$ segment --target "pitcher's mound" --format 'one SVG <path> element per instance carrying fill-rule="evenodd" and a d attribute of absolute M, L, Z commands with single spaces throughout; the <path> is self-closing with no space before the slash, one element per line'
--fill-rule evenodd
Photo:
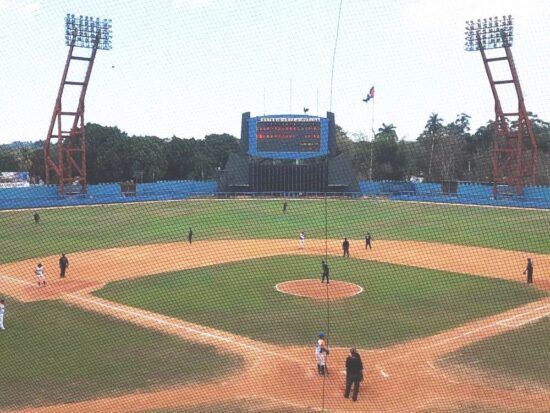
<path fill-rule="evenodd" d="M 325 283 L 321 283 L 320 280 L 305 279 L 303 280 L 296 280 L 280 283 L 275 286 L 276 290 L 280 292 L 297 296 L 318 299 L 327 299 L 327 293 L 330 300 L 346 298 L 356 295 L 362 292 L 363 288 L 358 285 L 351 283 L 339 281 L 331 281 L 328 285 Z"/>

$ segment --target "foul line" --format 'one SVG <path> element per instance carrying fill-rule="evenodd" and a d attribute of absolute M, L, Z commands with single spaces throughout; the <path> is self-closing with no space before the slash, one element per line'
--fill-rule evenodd
<path fill-rule="evenodd" d="M 65 294 L 66 297 L 70 297 L 87 303 L 106 308 L 114 312 L 118 312 L 154 322 L 160 325 L 165 325 L 177 329 L 182 330 L 188 333 L 235 345 L 245 349 L 275 356 L 289 360 L 297 363 L 302 364 L 304 360 L 299 360 L 288 356 L 284 354 L 243 343 L 234 339 L 216 334 L 203 331 L 165 320 L 147 314 L 141 310 L 131 310 L 114 305 L 107 304 L 97 299 L 91 298 L 86 298 L 73 293 Z M 9 276 L 4 275 L 0 275 L 0 278 L 4 278 L 24 285 L 34 286 L 34 283 Z"/>

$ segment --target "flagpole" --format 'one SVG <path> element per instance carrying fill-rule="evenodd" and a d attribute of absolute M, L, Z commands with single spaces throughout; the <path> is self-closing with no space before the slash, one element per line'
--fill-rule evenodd
<path fill-rule="evenodd" d="M 373 165 L 373 153 L 374 139 L 375 135 L 374 128 L 375 102 L 374 99 L 370 99 L 372 100 L 372 109 L 371 128 L 372 136 L 371 134 L 370 155 L 369 176 L 369 181 L 372 181 Z"/>

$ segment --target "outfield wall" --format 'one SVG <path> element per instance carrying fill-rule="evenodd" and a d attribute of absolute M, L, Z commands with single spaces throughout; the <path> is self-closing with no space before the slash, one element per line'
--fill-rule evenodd
<path fill-rule="evenodd" d="M 445 194 L 441 183 L 418 183 L 398 181 L 361 181 L 360 186 L 363 196 L 369 196 L 373 197 L 382 196 L 388 197 L 393 200 L 408 201 L 479 205 L 514 207 L 525 208 L 537 208 L 550 209 L 550 187 L 538 186 L 531 186 L 525 187 L 523 196 L 508 196 L 501 199 L 493 199 L 493 186 L 473 183 L 458 183 L 456 194 Z"/>
<path fill-rule="evenodd" d="M 224 194 L 218 192 L 218 184 L 214 181 L 163 181 L 152 183 L 137 184 L 136 196 L 123 195 L 119 184 L 107 184 L 89 185 L 87 196 L 68 196 L 64 198 L 59 197 L 57 187 L 53 185 L 34 186 L 21 188 L 0 188 L 0 209 L 15 209 L 69 206 L 152 201 L 177 200 L 198 196 L 236 197 L 242 194 Z M 362 196 L 373 197 L 387 197 L 391 200 L 496 206 L 550 209 L 550 187 L 536 186 L 526 187 L 523 197 L 514 196 L 496 200 L 492 198 L 492 186 L 472 183 L 459 183 L 456 194 L 450 195 L 443 192 L 442 183 L 416 183 L 404 181 L 360 181 L 360 193 L 339 194 L 327 194 L 331 196 L 344 196 L 355 198 Z M 271 192 L 269 193 L 243 193 L 242 196 L 299 197 L 303 196 L 322 197 L 325 193 Z"/>
<path fill-rule="evenodd" d="M 69 206 L 152 201 L 173 200 L 186 199 L 196 194 L 215 194 L 217 190 L 217 183 L 213 181 L 162 181 L 154 183 L 137 184 L 136 196 L 128 196 L 122 193 L 119 184 L 101 184 L 88 186 L 88 194 L 84 196 L 67 196 L 63 198 L 59 197 L 57 186 L 53 185 L 32 186 L 25 188 L 12 188 L 0 189 L 0 209 L 13 209 Z"/>

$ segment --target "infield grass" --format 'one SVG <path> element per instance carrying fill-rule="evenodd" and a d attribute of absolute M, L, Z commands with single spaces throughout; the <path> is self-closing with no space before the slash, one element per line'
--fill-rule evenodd
<path fill-rule="evenodd" d="M 445 363 L 452 365 L 470 367 L 483 370 L 491 376 L 496 375 L 500 382 L 505 382 L 507 378 L 523 380 L 550 388 L 550 319 L 546 318 L 512 331 L 498 335 L 463 348 L 447 357 Z"/>
<path fill-rule="evenodd" d="M 2 243 L 0 262 L 4 262 L 76 251 L 185 240 L 189 226 L 193 228 L 195 239 L 238 239 L 273 238 L 296 239 L 303 228 L 309 238 L 325 238 L 325 206 L 327 213 L 327 236 L 333 239 L 362 239 L 368 230 L 373 234 L 375 244 L 377 239 L 419 240 L 544 253 L 550 253 L 550 246 L 547 235 L 550 230 L 550 212 L 542 210 L 523 210 L 391 202 L 382 200 L 327 200 L 326 205 L 324 200 L 290 200 L 287 214 L 282 214 L 282 200 L 188 200 L 173 202 L 48 209 L 41 210 L 41 223 L 35 224 L 32 217 L 33 211 L 0 211 L 0 239 Z"/>
<path fill-rule="evenodd" d="M 284 294 L 275 290 L 275 285 L 283 281 L 312 278 L 320 280 L 320 256 L 279 256 L 182 271 L 111 283 L 93 294 L 113 301 L 228 331 L 265 342 L 303 345 L 312 344 L 318 332 L 327 330 L 327 311 L 330 311 L 330 332 L 333 337 L 332 346 L 382 347 L 447 330 L 475 319 L 492 315 L 543 297 L 545 293 L 521 284 L 506 281 L 404 266 L 350 259 L 331 258 L 331 278 L 354 283 L 366 288 L 364 292 L 354 297 L 332 302 L 328 310 L 326 302 Z"/>
<path fill-rule="evenodd" d="M 240 358 L 219 353 L 211 347 L 190 343 L 175 337 L 66 305 L 58 301 L 48 301 L 24 303 L 8 298 L 6 304 L 5 331 L 0 332 L 0 410 L 30 406 L 44 406 L 53 404 L 74 402 L 164 386 L 198 382 L 222 375 L 240 367 L 243 363 Z"/>

